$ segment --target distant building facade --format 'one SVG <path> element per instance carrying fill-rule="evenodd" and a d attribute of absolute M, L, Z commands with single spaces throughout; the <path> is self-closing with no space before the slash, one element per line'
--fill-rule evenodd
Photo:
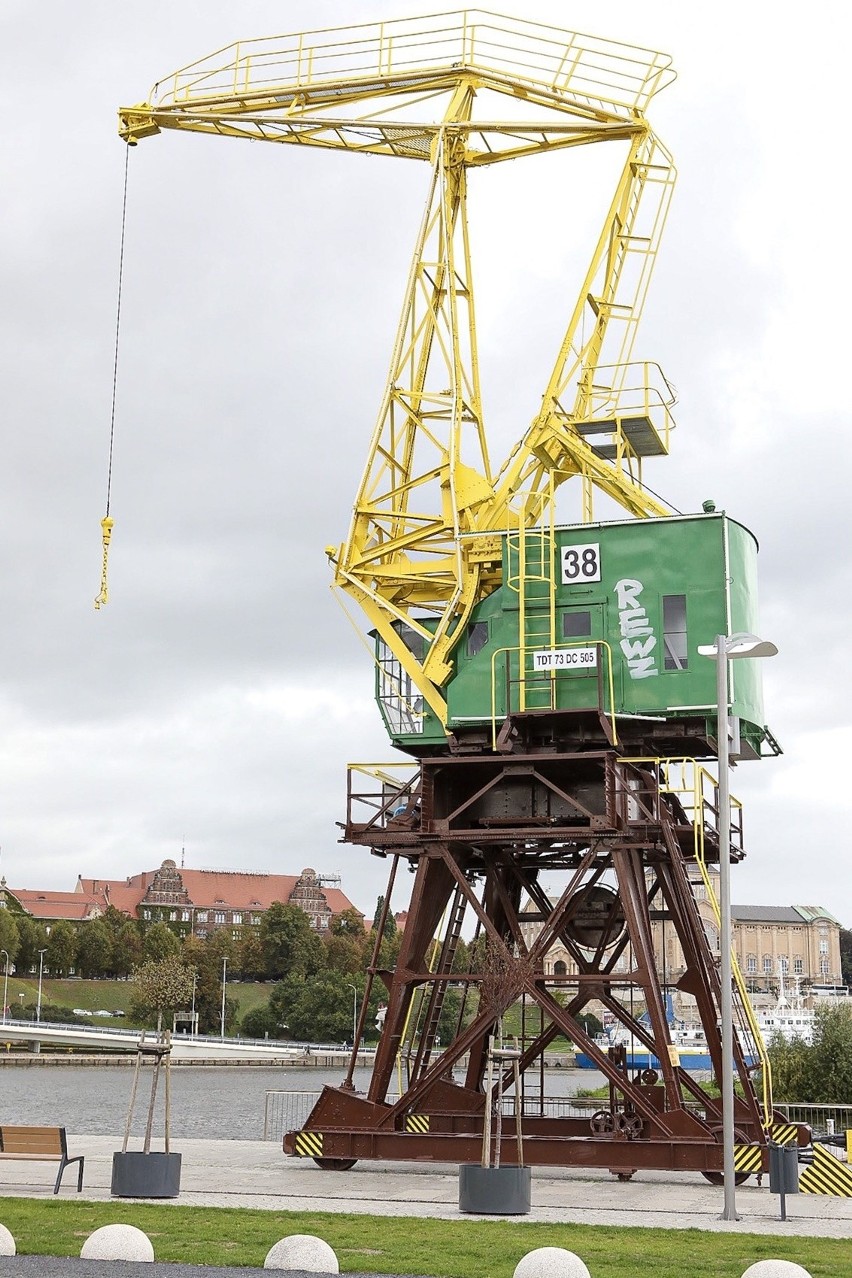
<path fill-rule="evenodd" d="M 14 908 L 48 926 L 60 918 L 79 923 L 102 916 L 110 906 L 144 924 L 165 923 L 180 936 L 193 935 L 203 939 L 217 931 L 228 929 L 236 936 L 243 927 L 259 927 L 264 913 L 274 902 L 299 906 L 308 915 L 313 929 L 324 934 L 335 917 L 350 909 L 364 917 L 339 887 L 339 878 L 319 875 L 313 868 L 305 868 L 300 875 L 281 875 L 232 871 L 186 869 L 167 859 L 159 868 L 120 880 L 88 879 L 80 875 L 74 892 L 57 892 L 8 888 L 5 879 L 0 882 L 0 908 Z"/>
<path fill-rule="evenodd" d="M 797 981 L 804 995 L 814 988 L 842 985 L 840 943 L 841 923 L 823 907 L 798 905 L 789 907 L 731 905 L 732 938 L 735 955 L 749 991 L 755 995 L 772 995 L 777 993 L 782 974 L 788 991 Z M 686 972 L 685 958 L 676 932 L 670 920 L 652 917 L 652 936 L 658 968 L 666 985 L 676 985 Z M 714 909 L 703 883 L 693 884 L 697 907 L 712 954 L 718 960 L 720 953 L 720 937 Z M 545 973 L 551 975 L 575 974 L 577 966 L 563 942 L 555 941 L 545 956 Z M 526 943 L 531 945 L 540 930 L 540 922 L 527 922 L 521 925 Z M 629 951 L 625 951 L 613 969 L 614 973 L 624 973 L 633 966 Z M 676 1011 L 686 1012 L 692 998 L 675 999 Z"/>

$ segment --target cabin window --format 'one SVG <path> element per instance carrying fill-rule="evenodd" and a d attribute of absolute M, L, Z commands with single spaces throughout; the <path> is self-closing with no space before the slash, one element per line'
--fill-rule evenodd
<path fill-rule="evenodd" d="M 568 639 L 591 637 L 591 612 L 586 610 L 571 610 L 563 613 L 563 638 Z"/>
<path fill-rule="evenodd" d="M 391 735 L 402 733 L 412 734 L 424 732 L 424 701 L 414 681 L 385 642 L 380 637 L 377 642 L 377 688 L 380 707 Z M 422 662 L 426 647 L 426 638 L 411 627 L 403 624 L 398 627 L 398 632 L 404 644 L 418 663 Z"/>
<path fill-rule="evenodd" d="M 470 624 L 467 629 L 466 648 L 466 655 L 469 657 L 475 657 L 484 647 L 488 640 L 488 621 L 478 621 Z"/>
<path fill-rule="evenodd" d="M 662 600 L 664 656 L 664 670 L 685 670 L 688 664 L 686 618 L 686 595 L 663 595 Z"/>

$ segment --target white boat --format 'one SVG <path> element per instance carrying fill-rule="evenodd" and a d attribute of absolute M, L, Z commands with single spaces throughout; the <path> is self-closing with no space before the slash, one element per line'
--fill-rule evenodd
<path fill-rule="evenodd" d="M 810 1047 L 813 1042 L 814 1020 L 814 1012 L 804 1006 L 799 988 L 798 981 L 794 981 L 794 991 L 790 1001 L 786 996 L 784 982 L 784 973 L 779 968 L 779 994 L 774 1008 L 757 1012 L 757 1019 L 761 1034 L 765 1043 L 769 1044 L 773 1038 L 781 1037 L 787 1043 L 798 1039 Z"/>

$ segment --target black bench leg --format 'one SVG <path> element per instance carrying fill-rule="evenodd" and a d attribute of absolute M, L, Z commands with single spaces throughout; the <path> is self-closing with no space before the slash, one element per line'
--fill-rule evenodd
<path fill-rule="evenodd" d="M 78 1193 L 82 1191 L 83 1174 L 84 1166 L 84 1156 L 78 1156 L 71 1159 L 63 1158 L 60 1165 L 55 1184 L 54 1191 L 54 1195 L 58 1194 L 63 1174 L 66 1167 L 74 1163 L 79 1163 L 77 1191 Z"/>

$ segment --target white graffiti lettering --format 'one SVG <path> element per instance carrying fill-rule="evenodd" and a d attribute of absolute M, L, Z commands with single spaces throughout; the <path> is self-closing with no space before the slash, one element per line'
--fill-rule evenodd
<path fill-rule="evenodd" d="M 614 589 L 619 611 L 619 624 L 622 637 L 620 645 L 627 663 L 628 670 L 632 679 L 642 679 L 659 674 L 654 657 L 657 640 L 645 609 L 638 599 L 644 588 L 642 583 L 635 579 L 622 579 L 616 583 Z"/>

